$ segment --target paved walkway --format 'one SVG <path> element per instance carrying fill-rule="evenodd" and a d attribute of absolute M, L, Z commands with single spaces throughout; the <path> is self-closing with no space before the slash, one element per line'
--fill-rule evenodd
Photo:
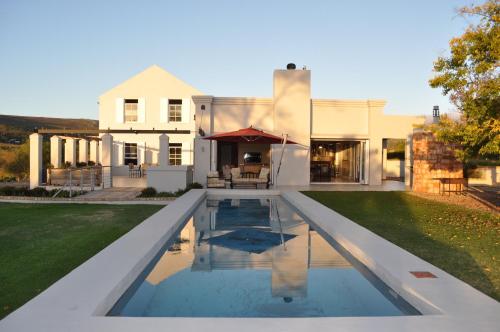
<path fill-rule="evenodd" d="M 75 200 L 92 201 L 103 201 L 101 200 L 110 201 L 127 201 L 134 200 L 141 192 L 142 188 L 132 187 L 113 187 L 105 189 L 93 191 L 89 192 L 84 195 L 75 197 Z"/>
<path fill-rule="evenodd" d="M 474 198 L 478 200 L 492 208 L 498 211 L 500 208 L 500 187 L 498 186 L 474 185 L 469 187 L 468 194 Z"/>
<path fill-rule="evenodd" d="M 112 188 L 102 189 L 89 192 L 83 195 L 72 198 L 48 198 L 18 197 L 0 198 L 0 202 L 21 203 L 60 204 L 60 203 L 69 204 L 79 203 L 88 204 L 135 204 L 158 205 L 167 205 L 172 199 L 170 198 L 141 200 L 136 198 L 143 188 L 125 187 L 120 187 L 116 188 Z"/>

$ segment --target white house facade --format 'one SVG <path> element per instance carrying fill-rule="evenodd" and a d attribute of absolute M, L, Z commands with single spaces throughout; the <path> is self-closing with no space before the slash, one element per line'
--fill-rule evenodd
<path fill-rule="evenodd" d="M 147 181 L 129 182 L 127 186 L 153 186 L 160 190 L 180 188 L 193 181 L 206 185 L 208 173 L 216 170 L 220 172 L 227 167 L 242 167 L 248 162 L 271 168 L 271 185 L 308 185 L 312 183 L 351 183 L 380 185 L 384 176 L 384 166 L 386 162 L 386 143 L 388 139 L 404 139 L 407 143 L 404 165 L 400 167 L 407 185 L 411 185 L 411 139 L 414 127 L 425 122 L 424 116 L 397 116 L 384 114 L 385 100 L 373 100 L 311 99 L 311 70 L 297 70 L 292 63 L 287 68 L 274 70 L 272 98 L 242 97 L 218 97 L 204 94 L 155 65 L 104 93 L 99 98 L 99 142 L 88 143 L 86 139 L 80 139 L 79 146 L 72 137 L 51 137 L 51 164 L 57 168 L 65 161 L 74 165 L 78 162 L 94 161 L 111 169 L 112 176 L 127 178 L 131 169 L 141 169 Z M 284 137 L 297 143 L 288 145 L 274 144 L 253 144 L 209 141 L 206 136 L 233 131 L 250 127 L 257 128 L 271 134 Z M 33 173 L 31 187 L 39 185 L 43 180 L 39 171 Z M 32 158 L 33 171 L 41 168 L 40 158 L 35 152 Z M 31 137 L 34 148 L 40 146 L 41 137 Z M 66 155 L 62 159 L 61 150 Z"/>

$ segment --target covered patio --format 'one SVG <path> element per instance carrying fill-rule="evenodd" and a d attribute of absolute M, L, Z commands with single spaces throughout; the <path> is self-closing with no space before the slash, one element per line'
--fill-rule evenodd
<path fill-rule="evenodd" d="M 40 129 L 30 135 L 30 189 L 41 186 L 70 187 L 78 187 L 85 190 L 92 190 L 100 188 L 121 187 L 154 187 L 159 191 L 175 191 L 184 188 L 192 182 L 193 167 L 189 165 L 171 165 L 169 158 L 169 134 L 190 134 L 189 130 L 92 130 Z M 151 134 L 157 137 L 159 149 L 156 163 L 145 164 L 146 147 L 133 146 L 129 148 L 122 142 L 116 140 L 114 134 L 131 134 Z M 43 143 L 44 137 L 50 136 L 50 161 L 44 160 L 43 155 L 44 148 Z M 121 158 L 119 155 L 120 148 L 123 152 Z"/>
<path fill-rule="evenodd" d="M 268 133 L 250 126 L 250 127 L 235 131 L 217 134 L 203 138 L 210 141 L 214 145 L 215 155 L 213 167 L 207 176 L 207 187 L 216 188 L 252 187 L 257 188 L 268 188 L 273 182 L 272 175 L 272 144 L 278 144 L 282 146 L 282 154 L 286 144 L 296 144 L 294 141 L 288 140 L 286 135 L 281 137 Z M 279 164 L 275 167 L 281 167 L 281 158 Z"/>

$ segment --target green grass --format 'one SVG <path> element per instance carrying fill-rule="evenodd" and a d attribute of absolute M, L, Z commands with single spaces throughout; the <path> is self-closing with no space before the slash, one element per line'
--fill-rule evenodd
<path fill-rule="evenodd" d="M 500 218 L 496 215 L 455 205 L 440 203 L 401 192 L 305 192 L 303 193 L 329 207 L 388 240 L 462 280 L 495 299 L 500 301 Z"/>
<path fill-rule="evenodd" d="M 76 204 L 25 204 L 5 203 L 0 205 L 0 319 L 10 313 L 101 250 L 162 207 L 157 205 L 98 205 Z"/>

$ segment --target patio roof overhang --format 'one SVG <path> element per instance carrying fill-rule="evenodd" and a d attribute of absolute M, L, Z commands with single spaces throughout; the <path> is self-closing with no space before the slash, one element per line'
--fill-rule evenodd
<path fill-rule="evenodd" d="M 250 126 L 250 127 L 242 129 L 235 131 L 217 134 L 203 138 L 207 140 L 212 140 L 225 142 L 242 143 L 267 144 L 283 144 L 285 141 L 285 137 L 281 137 L 271 134 L 267 133 L 262 130 L 257 129 Z M 295 142 L 290 140 L 286 140 L 286 144 L 298 144 Z"/>

